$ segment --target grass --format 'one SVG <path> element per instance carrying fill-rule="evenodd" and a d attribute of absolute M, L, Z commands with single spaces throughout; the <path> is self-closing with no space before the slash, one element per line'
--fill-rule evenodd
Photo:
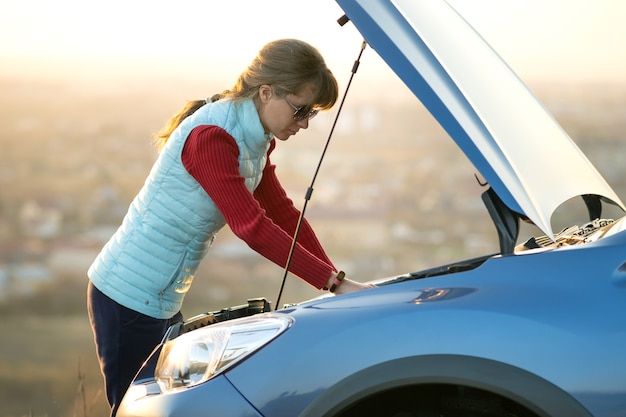
<path fill-rule="evenodd" d="M 44 316 L 3 315 L 0 319 L 0 332 L 3 336 L 0 346 L 0 417 L 45 417 L 105 417 L 110 414 L 102 389 L 102 381 L 93 344 L 93 338 L 86 315 Z"/>

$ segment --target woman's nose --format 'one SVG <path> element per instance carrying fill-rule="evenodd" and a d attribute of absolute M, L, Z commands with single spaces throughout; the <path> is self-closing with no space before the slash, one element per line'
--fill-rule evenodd
<path fill-rule="evenodd" d="M 301 120 L 297 121 L 297 125 L 301 128 L 303 129 L 307 129 L 309 125 L 309 119 L 308 117 Z"/>

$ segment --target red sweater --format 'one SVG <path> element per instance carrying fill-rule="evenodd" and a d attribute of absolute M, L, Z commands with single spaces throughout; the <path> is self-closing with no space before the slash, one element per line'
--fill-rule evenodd
<path fill-rule="evenodd" d="M 196 179 L 216 205 L 234 234 L 247 243 L 249 247 L 281 267 L 285 267 L 300 213 L 286 194 L 275 173 L 275 166 L 270 163 L 269 156 L 275 147 L 275 140 L 272 140 L 261 182 L 253 194 L 248 190 L 239 171 L 239 149 L 233 137 L 220 127 L 211 125 L 202 125 L 193 129 L 187 140 L 182 153 L 182 162 L 188 172 Z M 319 289 L 324 287 L 332 272 L 337 270 L 326 254 L 308 222 L 303 221 L 290 267 L 292 273 Z"/>

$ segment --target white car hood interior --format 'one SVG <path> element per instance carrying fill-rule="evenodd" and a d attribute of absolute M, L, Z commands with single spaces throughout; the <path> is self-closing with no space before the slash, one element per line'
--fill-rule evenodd
<path fill-rule="evenodd" d="M 596 195 L 623 208 L 623 203 L 592 164 L 534 95 L 499 56 L 469 24 L 444 0 L 336 0 L 368 43 L 385 61 L 433 115 L 458 145 L 506 205 L 512 210 L 525 216 L 548 236 L 554 237 L 550 220 L 556 208 L 571 198 L 584 195 Z"/>

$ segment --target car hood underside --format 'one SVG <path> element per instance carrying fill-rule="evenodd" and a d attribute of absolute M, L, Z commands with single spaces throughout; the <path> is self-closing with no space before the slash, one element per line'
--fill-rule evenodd
<path fill-rule="evenodd" d="M 548 236 L 554 237 L 550 221 L 555 210 L 569 199 L 580 196 L 595 197 L 624 208 L 623 203 L 597 170 L 526 86 L 482 38 L 449 4 L 442 0 L 336 0 L 369 44 L 386 62 L 433 115 L 458 145 L 508 208 L 527 218 Z"/>

